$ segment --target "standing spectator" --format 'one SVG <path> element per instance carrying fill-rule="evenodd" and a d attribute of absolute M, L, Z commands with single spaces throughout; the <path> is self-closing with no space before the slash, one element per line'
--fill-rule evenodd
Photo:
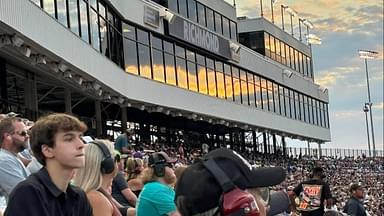
<path fill-rule="evenodd" d="M 31 216 L 74 215 L 92 216 L 92 210 L 89 202 L 84 192 L 77 187 L 71 185 L 70 181 L 74 175 L 76 169 L 83 167 L 85 163 L 84 150 L 84 144 L 81 138 L 83 134 L 87 129 L 86 125 L 78 119 L 72 116 L 65 114 L 52 114 L 38 120 L 32 129 L 31 134 L 31 148 L 36 158 L 44 167 L 37 172 L 31 175 L 24 181 L 17 185 L 10 195 L 9 202 L 4 216 L 26 215 Z"/>
<path fill-rule="evenodd" d="M 2 187 L 5 192 L 5 196 L 7 197 L 18 183 L 26 179 L 30 173 L 26 168 L 22 162 L 17 156 L 17 154 L 27 148 L 29 139 L 29 136 L 26 127 L 21 118 L 17 117 L 9 117 L 0 121 L 0 177 L 0 187 Z"/>
<path fill-rule="evenodd" d="M 310 179 L 302 182 L 293 190 L 295 195 L 297 196 L 296 203 L 296 208 L 300 211 L 302 216 L 323 216 L 324 212 L 324 200 L 328 209 L 332 206 L 332 197 L 329 185 L 323 180 L 325 176 L 321 167 L 314 167 L 311 174 Z"/>
<path fill-rule="evenodd" d="M 352 184 L 350 188 L 351 197 L 350 198 L 346 204 L 343 212 L 349 215 L 354 216 L 365 216 L 367 215 L 365 209 L 361 200 L 365 199 L 364 198 L 364 191 L 363 187 L 358 184 Z"/>
<path fill-rule="evenodd" d="M 157 152 L 150 155 L 148 159 L 148 165 L 149 167 L 144 170 L 143 177 L 144 188 L 140 194 L 136 207 L 137 211 L 137 216 L 162 216 L 166 215 L 171 216 L 180 216 L 176 209 L 176 206 L 174 202 L 175 194 L 174 190 L 170 186 L 176 181 L 176 177 L 173 170 L 173 165 L 177 160 L 171 160 L 165 152 Z"/>
<path fill-rule="evenodd" d="M 129 147 L 132 145 L 133 141 L 133 136 L 134 134 L 132 130 L 131 129 L 127 129 L 124 133 L 118 136 L 115 141 L 115 149 L 119 151 L 122 154 L 126 154 L 130 153 L 130 151 Z"/>

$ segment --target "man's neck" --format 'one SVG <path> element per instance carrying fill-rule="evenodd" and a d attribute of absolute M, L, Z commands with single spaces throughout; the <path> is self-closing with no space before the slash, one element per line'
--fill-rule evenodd
<path fill-rule="evenodd" d="M 46 164 L 46 168 L 52 181 L 61 191 L 66 192 L 68 185 L 71 180 L 73 176 L 74 170 L 63 169 L 63 168 L 58 166 L 58 164 L 54 163 L 54 161 L 51 162 L 53 163 L 49 162 Z"/>
<path fill-rule="evenodd" d="M 10 153 L 14 155 L 15 156 L 17 156 L 18 152 L 19 154 L 18 148 L 17 150 L 14 146 L 6 144 L 7 143 L 2 143 L 1 145 L 1 149 L 4 150 L 5 150 Z"/>

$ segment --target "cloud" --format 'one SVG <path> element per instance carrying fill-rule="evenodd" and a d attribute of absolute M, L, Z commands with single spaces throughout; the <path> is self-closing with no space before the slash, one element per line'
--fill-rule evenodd
<path fill-rule="evenodd" d="M 356 118 L 354 117 L 358 116 L 362 115 L 362 109 L 361 111 L 359 110 L 340 110 L 342 111 L 337 111 L 331 112 L 331 116 L 338 119 L 347 119 Z"/>
<path fill-rule="evenodd" d="M 315 82 L 321 86 L 324 86 L 329 88 L 334 86 L 336 85 L 338 81 L 343 80 L 361 68 L 358 67 L 337 67 L 329 69 L 328 69 L 324 71 L 320 71 L 318 76 L 315 81 Z"/>
<path fill-rule="evenodd" d="M 381 102 L 377 104 L 373 104 L 372 107 L 374 109 L 383 110 L 384 108 L 384 102 Z"/>

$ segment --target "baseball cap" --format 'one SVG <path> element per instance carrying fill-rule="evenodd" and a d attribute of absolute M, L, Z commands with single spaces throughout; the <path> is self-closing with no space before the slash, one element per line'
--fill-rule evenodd
<path fill-rule="evenodd" d="M 178 180 L 175 190 L 176 192 L 176 199 L 181 196 L 186 206 L 184 208 L 188 209 L 191 215 L 204 212 L 213 208 L 219 206 L 220 197 L 223 191 L 220 185 L 212 174 L 207 169 L 203 164 L 203 161 L 210 160 L 214 160 L 220 168 L 237 187 L 243 190 L 249 188 L 266 187 L 276 185 L 282 182 L 286 178 L 286 173 L 284 169 L 280 167 L 258 168 L 252 167 L 246 159 L 236 152 L 232 150 L 224 148 L 220 148 L 210 152 L 203 157 L 203 160 L 192 165 L 187 168 Z"/>
<path fill-rule="evenodd" d="M 177 159 L 171 159 L 165 152 L 161 151 L 162 152 L 156 152 L 151 154 L 148 159 L 148 165 L 151 166 L 156 164 L 169 163 L 176 163 Z"/>
<path fill-rule="evenodd" d="M 21 115 L 14 112 L 10 112 L 6 114 L 8 118 L 20 116 Z"/>

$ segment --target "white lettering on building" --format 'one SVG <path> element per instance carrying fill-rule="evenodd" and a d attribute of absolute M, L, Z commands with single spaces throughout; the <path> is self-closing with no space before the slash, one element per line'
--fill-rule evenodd
<path fill-rule="evenodd" d="M 215 53 L 219 53 L 220 48 L 218 36 L 195 25 L 191 23 L 184 21 L 184 40 L 185 40 L 193 44 L 197 45 Z"/>

